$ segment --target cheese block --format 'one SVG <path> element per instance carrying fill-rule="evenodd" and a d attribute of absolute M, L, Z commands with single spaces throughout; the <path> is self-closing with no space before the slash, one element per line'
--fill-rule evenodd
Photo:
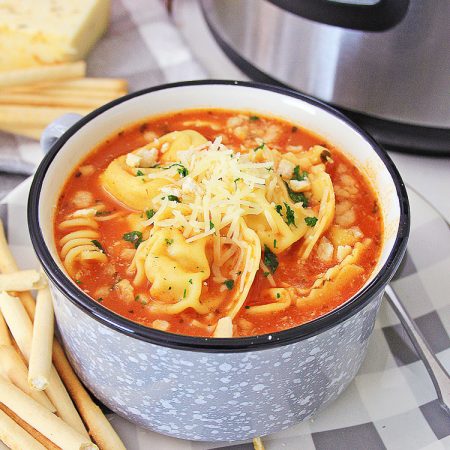
<path fill-rule="evenodd" d="M 74 1 L 60 0 L 1 0 L 0 5 L 0 71 L 30 67 L 61 62 L 75 61 L 83 58 L 105 31 L 108 23 L 109 13 L 109 0 L 78 0 Z"/>

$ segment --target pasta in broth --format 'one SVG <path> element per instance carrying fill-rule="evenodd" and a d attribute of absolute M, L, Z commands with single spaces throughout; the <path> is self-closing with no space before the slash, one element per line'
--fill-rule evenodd
<path fill-rule="evenodd" d="M 311 320 L 332 310 L 352 296 L 370 276 L 379 256 L 383 226 L 375 194 L 361 172 L 338 150 L 297 126 L 280 119 L 224 110 L 191 110 L 154 118 L 120 132 L 99 146 L 81 164 L 67 182 L 60 197 L 55 219 L 55 234 L 61 259 L 69 275 L 86 293 L 106 307 L 136 322 L 165 331 L 198 336 L 211 336 L 224 325 L 235 336 L 254 335 L 282 330 Z"/>

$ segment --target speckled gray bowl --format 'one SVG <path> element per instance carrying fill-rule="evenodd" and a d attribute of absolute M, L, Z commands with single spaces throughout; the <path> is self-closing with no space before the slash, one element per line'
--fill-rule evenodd
<path fill-rule="evenodd" d="M 77 118 L 67 117 L 53 125 L 44 136 L 43 146 L 53 145 L 37 171 L 30 193 L 28 219 L 33 246 L 52 284 L 57 322 L 65 348 L 78 375 L 95 396 L 117 413 L 142 426 L 179 438 L 198 440 L 241 440 L 278 431 L 310 417 L 336 398 L 353 379 L 363 360 L 383 291 L 404 254 L 409 227 L 408 203 L 405 188 L 392 162 L 373 140 L 343 115 L 322 103 L 289 90 L 257 84 L 220 81 L 199 81 L 160 86 L 135 93 L 108 104 L 68 127 Z M 117 130 L 152 115 L 183 109 L 203 107 L 249 110 L 285 118 L 315 132 L 347 153 L 371 179 L 378 193 L 385 224 L 382 256 L 373 276 L 357 294 L 336 310 L 307 324 L 277 333 L 246 338 L 220 339 L 197 338 L 172 334 L 144 327 L 116 315 L 88 297 L 68 277 L 59 259 L 53 237 L 53 214 L 58 195 L 72 168 L 95 146 Z"/>

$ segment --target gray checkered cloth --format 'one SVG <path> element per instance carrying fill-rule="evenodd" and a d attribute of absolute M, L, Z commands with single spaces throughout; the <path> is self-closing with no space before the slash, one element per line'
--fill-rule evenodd
<path fill-rule="evenodd" d="M 423 364 L 419 359 L 398 319 L 385 301 L 381 308 L 369 346 L 367 358 L 355 379 L 338 400 L 315 418 L 284 431 L 263 438 L 266 450 L 303 450 L 408 449 L 450 449 L 450 421 L 438 404 L 435 391 Z M 186 79 L 204 78 L 205 74 L 195 61 L 165 11 L 162 3 L 155 0 L 124 0 L 113 2 L 111 28 L 91 54 L 88 63 L 90 75 L 123 77 L 128 79 L 133 90 L 161 83 Z M 392 285 L 445 368 L 450 369 L 450 307 L 449 303 L 450 281 L 450 236 L 447 223 L 422 198 L 410 190 L 412 218 L 412 231 L 406 259 Z M 252 450 L 252 443 L 203 443 L 178 440 L 141 429 L 110 412 L 108 416 L 130 450 L 204 450 L 216 448 Z M 38 266 L 26 227 L 26 201 L 30 183 L 29 179 L 8 196 L 0 206 L 0 216 L 5 223 L 10 243 L 22 268 Z M 1 151 L 0 166 L 7 170 L 30 173 L 41 156 L 36 144 L 26 139 L 5 135 L 0 136 Z"/>
<path fill-rule="evenodd" d="M 111 23 L 106 34 L 91 52 L 87 61 L 89 77 L 114 77 L 128 79 L 130 92 L 136 90 L 164 83 L 207 78 L 207 74 L 193 58 L 190 50 L 186 45 L 176 27 L 169 17 L 162 1 L 156 0 L 112 0 Z M 33 173 L 42 156 L 39 145 L 36 141 L 6 133 L 0 132 L 0 171 L 14 174 L 29 175 Z M 0 187 L 0 198 L 2 187 L 5 191 L 10 185 Z"/>

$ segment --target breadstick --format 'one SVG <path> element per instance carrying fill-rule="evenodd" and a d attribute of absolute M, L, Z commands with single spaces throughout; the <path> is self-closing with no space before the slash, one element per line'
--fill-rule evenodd
<path fill-rule="evenodd" d="M 20 93 L 43 92 L 48 92 L 53 90 L 78 91 L 88 91 L 94 93 L 116 92 L 121 91 L 127 91 L 128 87 L 127 81 L 123 79 L 113 78 L 101 78 L 86 77 L 82 78 L 59 80 L 16 86 L 11 86 L 3 88 L 0 88 L 0 92 L 5 93 Z"/>
<path fill-rule="evenodd" d="M 253 438 L 253 442 L 254 450 L 264 450 L 264 446 L 260 437 L 255 437 L 257 438 Z"/>
<path fill-rule="evenodd" d="M 58 341 L 54 338 L 53 345 L 53 363 L 71 395 L 93 438 L 100 445 L 102 449 L 115 450 L 122 450 L 126 448 L 115 431 L 103 413 L 92 400 L 89 394 L 79 380 L 72 368 L 67 358 L 63 349 Z M 7 244 L 2 223 L 0 219 L 0 272 L 5 272 L 16 271 L 18 268 L 13 256 Z M 35 303 L 33 297 L 28 293 L 25 292 L 18 295 L 31 321 L 34 317 L 35 313 Z"/>
<path fill-rule="evenodd" d="M 86 71 L 86 63 L 83 61 L 77 61 L 77 62 L 57 64 L 21 69 L 6 71 L 0 73 L 0 87 L 23 85 L 31 84 L 41 82 L 45 82 L 65 79 L 80 78 L 84 76 Z"/>
<path fill-rule="evenodd" d="M 34 128 L 47 125 L 62 115 L 68 113 L 78 113 L 82 115 L 85 115 L 90 112 L 93 108 L 66 107 L 34 106 L 0 105 L 0 124 L 8 126 L 26 125 Z"/>
<path fill-rule="evenodd" d="M 11 345 L 11 340 L 9 332 L 6 324 L 3 317 L 2 313 L 0 311 L 0 345 L 7 345 L 5 346 Z"/>
<path fill-rule="evenodd" d="M 111 78 L 103 78 L 85 77 L 83 78 L 73 79 L 61 81 L 57 83 L 58 86 L 67 89 L 86 89 L 96 91 L 111 91 L 116 90 L 123 91 L 128 89 L 128 83 L 125 79 Z M 57 85 L 55 83 L 51 85 Z"/>
<path fill-rule="evenodd" d="M 19 298 L 11 296 L 4 291 L 0 295 L 0 308 L 7 324 L 20 350 L 26 361 L 29 362 L 31 349 L 32 335 L 32 322 Z M 80 433 L 87 434 L 82 421 L 55 368 L 52 366 L 49 383 L 46 392 L 50 400 L 55 407 L 59 416 L 67 423 Z"/>
<path fill-rule="evenodd" d="M 52 412 L 56 412 L 56 409 L 50 401 L 44 392 L 33 390 L 28 383 L 28 371 L 24 362 L 13 346 L 0 346 L 0 371 L 6 379 L 8 379 L 28 395 Z"/>
<path fill-rule="evenodd" d="M 57 416 L 53 414 L 19 389 L 11 383 L 0 377 L 0 401 L 30 425 L 64 450 L 87 449 L 99 449 L 86 436 L 78 432 Z"/>
<path fill-rule="evenodd" d="M 126 450 L 126 448 L 106 417 L 100 409 L 92 400 L 89 394 L 85 389 L 74 372 L 65 355 L 64 351 L 56 339 L 53 346 L 53 360 L 56 367 L 69 392 L 88 428 L 90 434 L 101 449 L 116 450 Z"/>
<path fill-rule="evenodd" d="M 0 273 L 8 273 L 15 272 L 19 270 L 13 255 L 7 243 L 3 225 L 2 221 L 0 219 Z M 23 292 L 18 295 L 32 320 L 34 316 L 35 306 L 35 301 L 29 292 Z"/>
<path fill-rule="evenodd" d="M 47 284 L 46 280 L 42 273 L 32 269 L 33 270 L 25 270 L 14 272 L 7 274 L 0 274 L 0 291 L 27 291 L 35 289 L 40 289 L 46 286 Z"/>
<path fill-rule="evenodd" d="M 91 99 L 92 101 L 103 100 L 107 97 L 112 96 L 119 97 L 126 94 L 128 90 L 122 89 L 92 89 L 88 86 L 85 88 L 81 87 L 67 87 L 56 85 L 45 85 L 41 87 L 29 86 L 18 87 L 6 90 L 4 89 L 0 89 L 0 96 L 9 95 L 34 95 L 32 96 L 42 95 L 48 98 L 52 98 L 57 99 L 69 97 L 80 96 Z"/>
<path fill-rule="evenodd" d="M 10 295 L 6 292 L 0 292 L 0 309 L 12 335 L 26 361 L 29 361 L 32 336 L 32 324 L 23 306 L 18 298 Z"/>
<path fill-rule="evenodd" d="M 33 326 L 33 333 L 29 365 L 29 369 L 28 380 L 31 387 L 38 390 L 42 390 L 48 387 L 52 362 L 52 349 L 54 329 L 54 317 L 52 299 L 49 287 L 47 286 L 37 292 L 36 308 Z"/>
<path fill-rule="evenodd" d="M 2 411 L 0 411 L 0 438 L 7 446 L 13 450 L 20 450 L 24 449 L 31 450 L 45 450 L 45 447 L 37 441 L 6 414 Z"/>
<path fill-rule="evenodd" d="M 233 326 L 231 317 L 226 316 L 228 317 L 223 317 L 218 320 L 216 327 L 213 334 L 213 337 L 218 338 L 229 338 L 233 336 Z"/>
<path fill-rule="evenodd" d="M 0 402 L 0 409 L 23 429 L 27 432 L 37 441 L 41 444 L 48 450 L 61 450 L 61 449 L 27 423 L 16 414 Z"/>
<path fill-rule="evenodd" d="M 3 105 L 46 106 L 69 107 L 77 107 L 93 109 L 118 97 L 118 95 L 106 93 L 102 96 L 93 97 L 81 94 L 75 91 L 68 95 L 48 95 L 46 92 L 32 93 L 5 94 L 0 92 L 0 104 Z"/>
<path fill-rule="evenodd" d="M 25 126 L 15 125 L 10 125 L 0 124 L 0 131 L 10 133 L 27 137 L 32 139 L 39 140 L 44 129 L 44 126 L 38 127 Z"/>

